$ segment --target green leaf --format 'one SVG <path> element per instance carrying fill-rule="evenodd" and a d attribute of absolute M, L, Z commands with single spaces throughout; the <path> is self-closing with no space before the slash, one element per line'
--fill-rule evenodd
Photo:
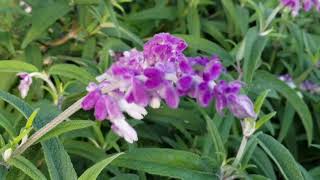
<path fill-rule="evenodd" d="M 268 40 L 266 36 L 260 36 L 258 31 L 257 28 L 251 28 L 247 33 L 244 39 L 245 46 L 244 53 L 244 59 L 243 68 L 244 78 L 245 82 L 250 83 L 252 80 L 255 71 L 259 62 L 262 52 L 267 44 L 267 40 Z"/>
<path fill-rule="evenodd" d="M 24 172 L 27 175 L 31 178 L 35 180 L 45 180 L 47 179 L 35 165 L 27 159 L 22 156 L 16 156 L 18 157 L 11 158 L 9 159 L 8 164 L 17 168 Z"/>
<path fill-rule="evenodd" d="M 199 17 L 197 5 L 193 4 L 190 8 L 188 12 L 187 19 L 188 30 L 189 34 L 198 38 L 200 37 L 200 19 Z"/>
<path fill-rule="evenodd" d="M 96 44 L 96 39 L 92 37 L 93 38 L 90 38 L 85 42 L 82 53 L 82 58 L 87 59 L 89 60 L 94 59 Z"/>
<path fill-rule="evenodd" d="M 273 166 L 274 168 L 274 166 L 268 157 L 265 153 L 260 147 L 256 147 L 251 157 L 253 164 L 256 165 L 259 171 L 260 172 L 266 176 L 273 180 L 276 180 L 277 178 Z"/>
<path fill-rule="evenodd" d="M 225 49 L 230 49 L 230 45 L 227 43 L 226 39 L 227 39 L 220 30 L 216 27 L 214 22 L 206 20 L 202 20 L 201 22 L 202 30 L 207 33 L 220 43 Z"/>
<path fill-rule="evenodd" d="M 116 176 L 111 178 L 110 180 L 140 180 L 139 176 L 135 174 L 120 174 Z"/>
<path fill-rule="evenodd" d="M 264 150 L 274 162 L 278 167 L 285 179 L 296 180 L 302 180 L 304 179 L 302 175 L 298 165 L 294 158 L 292 156 L 290 152 L 281 144 L 272 137 L 268 135 L 264 134 L 260 134 L 258 138 L 260 140 L 259 143 Z"/>
<path fill-rule="evenodd" d="M 5 166 L 1 165 L 0 166 L 0 179 L 4 179 L 5 180 L 6 176 L 8 172 L 7 168 Z"/>
<path fill-rule="evenodd" d="M 12 72 L 16 73 L 21 72 L 36 72 L 39 70 L 36 67 L 31 64 L 22 61 L 16 60 L 0 60 L 0 72 Z"/>
<path fill-rule="evenodd" d="M 228 66 L 232 64 L 233 62 L 233 58 L 222 48 L 218 45 L 213 42 L 210 41 L 202 38 L 198 38 L 190 35 L 176 34 L 175 35 L 179 37 L 180 37 L 186 41 L 191 48 L 198 49 L 205 52 L 210 55 L 215 54 L 217 54 L 221 59 L 225 66 Z"/>
<path fill-rule="evenodd" d="M 287 135 L 294 119 L 295 111 L 295 110 L 292 106 L 292 105 L 287 102 L 285 107 L 284 110 L 283 114 L 281 118 L 281 126 L 280 131 L 278 137 L 278 141 L 282 142 L 283 140 Z"/>
<path fill-rule="evenodd" d="M 239 34 L 238 33 L 240 29 L 239 18 L 239 17 L 237 13 L 237 10 L 232 0 L 225 0 L 221 1 L 225 10 L 226 14 L 228 18 L 228 22 L 232 24 L 235 28 L 236 32 L 233 33 Z"/>
<path fill-rule="evenodd" d="M 75 0 L 71 1 L 75 4 L 82 5 L 88 5 L 95 4 L 99 4 L 100 1 L 98 0 Z"/>
<path fill-rule="evenodd" d="M 266 90 L 260 94 L 256 100 L 254 106 L 254 111 L 258 114 L 259 114 L 262 106 L 267 96 L 270 91 L 271 90 Z"/>
<path fill-rule="evenodd" d="M 287 99 L 287 100 L 291 105 L 298 113 L 301 119 L 307 134 L 308 144 L 311 144 L 313 136 L 313 124 L 311 115 L 307 105 L 305 103 L 297 94 L 297 93 L 286 84 L 273 75 L 267 72 L 261 71 L 257 73 L 255 81 L 255 86 L 266 89 L 272 89 L 277 91 Z"/>
<path fill-rule="evenodd" d="M 118 153 L 99 162 L 94 165 L 85 171 L 79 178 L 79 180 L 95 180 L 104 168 L 109 164 L 115 159 L 119 157 L 119 156 L 123 154 L 124 153 Z"/>
<path fill-rule="evenodd" d="M 268 114 L 261 117 L 257 122 L 255 126 L 256 129 L 259 129 L 261 127 L 267 122 L 274 116 L 276 115 L 276 112 L 272 112 Z"/>
<path fill-rule="evenodd" d="M 48 73 L 52 75 L 57 75 L 64 76 L 70 78 L 75 79 L 87 85 L 89 82 L 94 81 L 95 81 L 94 77 L 88 72 L 82 68 L 79 67 L 75 65 L 67 64 L 58 64 L 53 66 L 49 69 Z"/>
<path fill-rule="evenodd" d="M 103 27 L 109 29 L 109 30 L 110 31 L 105 33 L 115 36 L 117 36 L 119 38 L 124 38 L 129 40 L 137 44 L 138 45 L 137 49 L 140 45 L 140 47 L 143 47 L 143 43 L 144 44 L 141 38 L 134 33 L 129 30 L 129 28 L 120 26 L 120 25 L 116 27 L 113 23 L 108 23 L 104 26 L 105 25 L 100 25 Z M 111 30 L 117 30 L 117 32 L 116 33 L 112 33 L 113 31 Z M 119 33 L 120 31 L 120 35 Z"/>
<path fill-rule="evenodd" d="M 58 138 L 53 138 L 49 140 L 41 143 L 42 147 L 43 147 L 43 151 L 49 172 L 51 179 L 56 180 L 71 180 L 76 179 L 77 176 L 75 171 L 73 168 L 70 158 L 64 149 L 64 148 Z M 33 108 L 19 98 L 6 92 L 0 90 L 0 99 L 4 100 L 14 107 L 26 118 L 30 117 L 30 116 L 34 110 Z M 35 120 L 33 125 L 36 130 L 42 127 L 58 115 L 59 111 L 56 110 L 54 106 L 48 106 L 42 105 L 38 115 Z"/>
<path fill-rule="evenodd" d="M 316 148 L 319 149 L 320 149 L 320 145 L 318 144 L 311 144 L 311 146 Z"/>
<path fill-rule="evenodd" d="M 320 166 L 317 166 L 315 167 L 310 170 L 309 171 L 309 172 L 312 176 L 314 179 L 319 179 L 320 177 Z"/>
<path fill-rule="evenodd" d="M 25 54 L 26 62 L 27 62 L 33 65 L 39 69 L 40 70 L 42 70 L 43 63 L 43 59 L 40 47 L 39 45 L 38 47 L 36 43 L 31 43 L 33 44 L 28 45 L 25 50 Z"/>
<path fill-rule="evenodd" d="M 53 3 L 47 3 L 47 5 L 45 6 L 41 6 L 38 8 L 34 8 L 32 14 L 32 25 L 22 43 L 22 48 L 24 48 L 31 42 L 36 39 L 40 37 L 44 31 L 45 31 L 57 20 L 66 14 L 71 10 L 71 8 L 66 0 L 58 0 L 54 1 L 50 1 Z"/>
<path fill-rule="evenodd" d="M 165 19 L 174 19 L 176 16 L 176 9 L 173 7 L 164 7 L 160 6 L 162 7 L 156 7 L 148 9 L 143 10 L 138 12 L 132 13 L 127 17 L 129 21 L 130 20 L 140 20 Z"/>
<path fill-rule="evenodd" d="M 0 114 L 0 126 L 2 126 L 8 133 L 11 137 L 15 137 L 16 136 L 16 132 L 12 121 L 11 121 L 7 118 L 1 113 Z"/>
<path fill-rule="evenodd" d="M 95 125 L 95 122 L 87 120 L 73 120 L 65 122 L 64 122 L 59 125 L 53 129 L 43 136 L 38 140 L 39 142 L 47 140 L 51 138 L 56 137 L 67 132 L 79 129 L 90 127 Z"/>
<path fill-rule="evenodd" d="M 65 149 L 70 153 L 73 154 L 83 157 L 90 160 L 94 162 L 97 162 L 107 157 L 105 153 L 102 149 L 98 148 L 90 143 L 81 141 L 69 140 L 64 142 Z"/>
<path fill-rule="evenodd" d="M 38 108 L 34 110 L 27 120 L 26 127 L 25 125 L 26 129 L 27 129 L 31 128 L 36 116 L 37 116 L 38 113 L 40 109 Z"/>
<path fill-rule="evenodd" d="M 215 124 L 213 120 L 205 113 L 203 109 L 199 108 L 199 110 L 204 117 L 206 121 L 207 125 L 207 129 L 210 136 L 215 149 L 216 157 L 218 162 L 221 163 L 222 163 L 223 159 L 226 155 L 225 153 L 226 153 L 222 139 L 219 133 L 218 129 Z"/>
<path fill-rule="evenodd" d="M 203 168 L 204 164 L 202 164 L 201 157 L 196 154 L 190 152 L 170 149 L 154 148 L 138 148 L 130 151 L 116 159 L 111 164 L 115 166 L 123 167 L 136 170 L 143 171 L 152 174 L 187 180 L 198 180 L 215 179 L 217 174 L 211 172 L 205 171 Z"/>
<path fill-rule="evenodd" d="M 14 46 L 12 40 L 11 36 L 10 38 L 11 34 L 8 32 L 1 32 L 0 30 L 0 45 L 4 46 L 11 54 L 14 54 L 15 52 Z"/>
<path fill-rule="evenodd" d="M 304 180 L 314 180 L 311 174 L 311 173 L 308 172 L 302 165 L 298 164 L 299 167 L 304 178 Z"/>

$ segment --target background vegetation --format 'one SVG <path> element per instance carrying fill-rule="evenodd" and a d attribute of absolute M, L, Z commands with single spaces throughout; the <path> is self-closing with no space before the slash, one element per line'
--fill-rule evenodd
<path fill-rule="evenodd" d="M 243 0 L 239 1 L 227 0 L 94 0 L 27 0 L 22 3 L 17 0 L 0 0 L 0 98 L 2 99 L 0 111 L 0 145 L 2 154 L 9 147 L 19 144 L 22 131 L 32 133 L 46 124 L 62 111 L 85 94 L 86 85 L 104 71 L 112 62 L 110 50 L 115 52 L 128 50 L 134 47 L 141 49 L 144 42 L 155 34 L 161 32 L 169 32 L 184 39 L 189 45 L 187 52 L 189 56 L 218 54 L 229 73 L 224 75 L 226 79 L 238 79 L 239 73 L 246 84 L 245 92 L 254 100 L 267 89 L 270 90 L 261 110 L 261 115 L 274 115 L 270 121 L 266 121 L 250 139 L 239 167 L 228 166 L 235 156 L 240 144 L 242 133 L 240 121 L 227 113 L 220 117 L 214 110 L 214 104 L 200 112 L 188 99 L 183 100 L 179 109 L 171 110 L 164 105 L 158 110 L 149 109 L 147 117 L 142 121 L 129 121 L 138 132 L 139 142 L 132 144 L 128 144 L 113 133 L 108 122 L 96 122 L 91 113 L 80 111 L 46 135 L 36 144 L 27 149 L 22 155 L 11 159 L 0 167 L 0 179 L 78 179 L 93 179 L 100 173 L 98 179 L 218 179 L 223 171 L 236 171 L 235 177 L 249 179 L 320 179 L 320 99 L 319 92 L 304 91 L 299 88 L 302 81 L 309 80 L 320 85 L 319 55 L 320 33 L 319 13 L 315 10 L 292 17 L 288 9 L 283 9 L 269 22 L 268 17 L 279 4 L 279 0 Z M 27 97 L 23 100 L 19 97 L 17 72 L 46 71 L 59 89 L 58 107 L 53 104 L 54 100 L 41 80 L 35 80 Z M 291 88 L 277 77 L 283 74 L 291 74 L 297 88 Z M 31 114 L 36 108 L 40 108 L 33 123 L 33 128 L 26 126 L 26 119 L 32 122 Z M 117 158 L 111 155 L 119 152 L 126 152 Z"/>

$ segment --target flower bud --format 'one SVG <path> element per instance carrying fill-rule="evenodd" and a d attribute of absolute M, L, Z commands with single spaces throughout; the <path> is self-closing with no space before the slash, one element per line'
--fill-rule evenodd
<path fill-rule="evenodd" d="M 3 156 L 4 161 L 7 162 L 10 158 L 12 154 L 12 148 L 8 148 L 10 149 L 5 150 L 2 156 Z"/>

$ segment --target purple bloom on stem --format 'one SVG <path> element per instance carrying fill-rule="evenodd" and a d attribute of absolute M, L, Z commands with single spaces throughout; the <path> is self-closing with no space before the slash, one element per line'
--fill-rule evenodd
<path fill-rule="evenodd" d="M 285 82 L 289 87 L 293 89 L 297 87 L 296 86 L 291 75 L 287 74 L 283 74 L 285 75 L 282 75 L 278 77 L 280 80 Z"/>
<path fill-rule="evenodd" d="M 230 95 L 228 98 L 228 106 L 231 112 L 237 117 L 241 119 L 248 118 L 248 117 L 253 118 L 255 119 L 257 116 L 255 112 L 254 111 L 253 104 L 249 98 L 245 95 Z"/>
<path fill-rule="evenodd" d="M 148 68 L 144 70 L 144 75 L 148 78 L 145 83 L 146 88 L 151 90 L 154 89 L 158 89 L 162 84 L 164 80 L 164 73 L 158 69 L 151 67 L 153 68 Z"/>
<path fill-rule="evenodd" d="M 203 79 L 206 81 L 213 80 L 217 79 L 220 75 L 222 71 L 223 67 L 221 63 L 217 57 L 213 57 L 213 59 L 206 64 L 203 75 Z"/>
<path fill-rule="evenodd" d="M 191 76 L 184 76 L 180 78 L 177 83 L 177 88 L 182 91 L 188 91 L 192 86 L 193 80 Z"/>
<path fill-rule="evenodd" d="M 230 83 L 226 83 L 225 81 L 221 81 L 220 83 L 216 85 L 214 90 L 214 94 L 217 100 L 216 103 L 216 108 L 219 113 L 221 113 L 224 108 L 228 108 L 235 116 L 241 119 L 248 118 L 254 118 L 254 120 L 257 116 L 255 112 L 254 111 L 253 103 L 251 101 L 247 96 L 243 95 L 239 95 L 240 89 L 242 84 L 238 81 L 234 81 Z"/>
<path fill-rule="evenodd" d="M 229 83 L 222 81 L 217 85 L 216 81 L 220 76 L 223 71 L 223 66 L 217 56 L 207 57 L 196 57 L 188 58 L 182 53 L 187 47 L 186 41 L 173 36 L 168 33 L 161 33 L 156 35 L 145 44 L 143 52 L 138 51 L 134 49 L 122 53 L 115 57 L 116 61 L 104 74 L 96 78 L 100 84 L 91 83 L 87 88 L 88 93 L 82 103 L 82 109 L 87 110 L 94 109 L 94 114 L 97 120 L 109 119 L 112 124 L 111 128 L 117 134 L 130 143 L 138 140 L 137 133 L 125 120 L 123 112 L 135 119 L 142 119 L 147 113 L 145 107 L 148 105 L 154 108 L 159 108 L 163 99 L 169 108 L 176 108 L 179 106 L 180 96 L 187 95 L 196 99 L 201 106 L 207 107 L 215 97 L 217 110 L 220 114 L 224 108 L 229 108 L 232 113 L 239 118 L 256 117 L 254 112 L 252 103 L 248 97 L 244 95 L 239 95 L 240 89 L 242 84 L 237 81 Z M 102 88 L 106 86 L 113 86 L 115 82 L 118 86 L 115 90 L 102 94 Z"/>
<path fill-rule="evenodd" d="M 310 11 L 313 5 L 313 0 L 304 0 L 303 5 L 305 11 Z"/>
<path fill-rule="evenodd" d="M 161 95 L 163 99 L 164 99 L 166 103 L 169 107 L 174 109 L 178 107 L 179 103 L 179 96 L 177 91 L 171 84 L 167 84 L 163 89 Z"/>
<path fill-rule="evenodd" d="M 86 95 L 86 96 L 82 102 L 82 108 L 85 110 L 90 110 L 94 108 L 96 103 L 100 97 L 101 96 L 101 92 L 99 90 L 95 90 L 90 92 Z"/>
<path fill-rule="evenodd" d="M 138 80 L 134 78 L 133 77 L 132 84 L 132 92 L 133 98 L 135 103 L 142 106 L 147 106 L 149 102 L 149 97 L 147 93 L 143 83 Z"/>
<path fill-rule="evenodd" d="M 319 93 L 320 91 L 320 85 L 317 84 L 309 80 L 307 80 L 303 81 L 300 85 L 300 89 L 304 91 L 307 91 L 311 93 Z"/>
<path fill-rule="evenodd" d="M 187 61 L 183 60 L 179 62 L 179 66 L 180 70 L 184 73 L 192 73 L 193 71 L 192 67 L 191 66 Z"/>
<path fill-rule="evenodd" d="M 27 95 L 29 90 L 32 83 L 32 76 L 29 76 L 31 75 L 25 72 L 22 72 L 17 74 L 18 75 L 20 79 L 20 83 L 18 87 L 19 90 L 22 98 L 25 98 Z"/>
<path fill-rule="evenodd" d="M 95 105 L 95 109 L 94 114 L 96 119 L 100 121 L 105 120 L 108 114 L 107 112 L 106 99 L 107 96 L 105 95 L 101 95 L 97 101 L 96 101 Z"/>
<path fill-rule="evenodd" d="M 292 11 L 292 15 L 294 16 L 298 15 L 300 8 L 300 0 L 281 0 L 281 2 L 284 6 L 288 8 Z"/>
<path fill-rule="evenodd" d="M 168 33 L 160 33 L 156 35 L 151 39 L 144 45 L 144 57 L 148 63 L 148 64 L 152 65 L 158 62 L 165 61 L 176 61 L 182 53 L 187 47 L 187 45 L 185 41 L 172 35 Z"/>
<path fill-rule="evenodd" d="M 211 101 L 213 97 L 213 95 L 211 91 L 210 92 L 209 88 L 205 88 L 205 89 L 200 90 L 197 98 L 199 105 L 201 105 L 203 107 L 207 107 Z"/>

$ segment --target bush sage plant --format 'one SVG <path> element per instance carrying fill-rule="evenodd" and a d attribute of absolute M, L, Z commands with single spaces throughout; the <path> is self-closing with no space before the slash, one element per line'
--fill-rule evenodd
<path fill-rule="evenodd" d="M 320 1 L 316 0 L 225 0 L 219 1 L 197 0 L 175 0 L 171 1 L 145 0 L 52 0 L 48 1 L 26 0 L 3 0 L 0 4 L 0 179 L 51 179 L 55 180 L 92 179 L 183 179 L 187 180 L 226 179 L 311 179 L 319 179 L 320 170 L 319 161 L 320 80 L 319 62 L 319 13 Z"/>

